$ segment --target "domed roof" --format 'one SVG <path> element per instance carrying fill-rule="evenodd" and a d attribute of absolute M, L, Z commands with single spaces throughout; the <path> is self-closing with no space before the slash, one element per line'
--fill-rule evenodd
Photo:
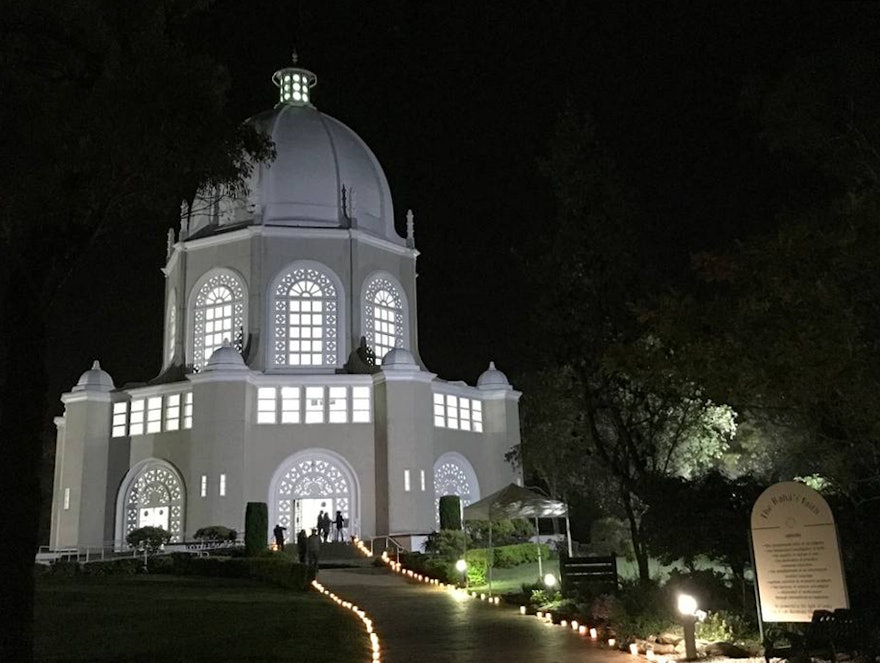
<path fill-rule="evenodd" d="M 381 370 L 418 370 L 418 366 L 411 352 L 403 348 L 393 348 L 382 357 Z"/>
<path fill-rule="evenodd" d="M 91 368 L 82 374 L 72 391 L 88 391 L 109 392 L 116 388 L 111 376 L 108 373 L 101 369 L 99 361 L 95 360 Z"/>
<path fill-rule="evenodd" d="M 213 352 L 205 367 L 204 371 L 234 370 L 248 370 L 241 355 L 228 341 L 224 341 L 223 345 Z"/>
<path fill-rule="evenodd" d="M 512 388 L 505 374 L 495 367 L 494 361 L 490 361 L 489 368 L 479 376 L 477 383 L 478 388 L 484 390 L 492 390 L 503 389 L 510 390 Z"/>
<path fill-rule="evenodd" d="M 318 111 L 309 101 L 310 88 L 316 81 L 315 75 L 304 69 L 290 67 L 274 73 L 273 80 L 280 89 L 280 101 L 273 109 L 254 116 L 247 121 L 271 139 L 275 147 L 277 157 L 269 163 L 257 164 L 248 180 L 246 199 L 220 202 L 214 224 L 247 223 L 302 227 L 352 227 L 399 244 L 405 243 L 394 229 L 393 207 L 387 179 L 376 157 L 360 137 L 343 123 Z M 190 235 L 211 222 L 210 213 L 191 219 Z"/>

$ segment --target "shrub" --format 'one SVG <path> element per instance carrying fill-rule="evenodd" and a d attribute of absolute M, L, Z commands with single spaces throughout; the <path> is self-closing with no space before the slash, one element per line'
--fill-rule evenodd
<path fill-rule="evenodd" d="M 224 526 L 216 525 L 201 528 L 195 531 L 194 539 L 221 542 L 227 541 L 234 542 L 237 538 L 237 531 Z"/>
<path fill-rule="evenodd" d="M 440 497 L 439 502 L 439 518 L 441 530 L 453 530 L 460 531 L 462 528 L 462 520 L 461 501 L 459 496 L 455 495 L 445 495 Z"/>
<path fill-rule="evenodd" d="M 162 528 L 148 526 L 135 529 L 126 536 L 127 543 L 138 550 L 145 550 L 150 553 L 157 551 L 169 541 L 171 537 L 170 533 Z"/>
<path fill-rule="evenodd" d="M 266 502 L 248 502 L 246 507 L 245 530 L 245 549 L 247 557 L 257 556 L 266 553 L 268 541 L 268 510 Z"/>

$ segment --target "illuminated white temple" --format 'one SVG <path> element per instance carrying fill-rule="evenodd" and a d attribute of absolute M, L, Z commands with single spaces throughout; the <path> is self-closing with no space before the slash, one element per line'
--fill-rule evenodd
<path fill-rule="evenodd" d="M 146 384 L 119 388 L 97 362 L 62 399 L 66 412 L 59 418 L 50 544 L 54 549 L 122 541 L 129 530 L 146 525 L 164 526 L 176 540 L 189 539 L 200 526 L 223 525 L 242 530 L 246 502 L 267 502 L 271 521 L 288 528 L 287 535 L 313 527 L 319 510 L 344 513 L 348 535 L 423 534 L 435 529 L 439 495 L 460 494 L 466 504 L 519 479 L 503 454 L 519 442 L 518 393 L 492 364 L 474 386 L 441 380 L 425 368 L 419 356 L 416 297 L 416 259 L 411 213 L 406 239 L 396 234 L 390 191 L 382 168 L 366 144 L 346 125 L 318 111 L 310 101 L 316 75 L 295 66 L 278 71 L 273 78 L 281 93 L 276 107 L 249 120 L 273 139 L 278 156 L 269 164 L 256 165 L 244 191 L 204 191 L 187 210 L 178 235 L 170 232 L 166 265 L 165 342 L 162 373 Z"/>

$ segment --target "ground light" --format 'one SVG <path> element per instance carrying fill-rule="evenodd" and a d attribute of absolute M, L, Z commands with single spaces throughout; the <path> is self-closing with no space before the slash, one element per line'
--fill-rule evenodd
<path fill-rule="evenodd" d="M 381 650 L 378 636 L 373 628 L 373 622 L 366 614 L 366 612 L 350 602 L 346 601 L 327 589 L 316 580 L 313 580 L 311 585 L 320 593 L 326 596 L 342 607 L 350 610 L 356 614 L 362 621 L 370 639 L 371 656 L 370 660 L 374 663 L 381 663 Z"/>
<path fill-rule="evenodd" d="M 696 660 L 695 628 L 696 616 L 698 605 L 696 599 L 692 596 L 687 594 L 679 594 L 677 602 L 678 610 L 682 617 L 682 622 L 684 633 L 686 660 Z"/>

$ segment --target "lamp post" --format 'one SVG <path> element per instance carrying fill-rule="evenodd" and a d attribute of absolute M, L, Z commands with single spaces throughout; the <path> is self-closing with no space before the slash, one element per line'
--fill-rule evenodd
<path fill-rule="evenodd" d="M 696 615 L 698 607 L 696 599 L 693 596 L 685 594 L 679 594 L 677 603 L 678 610 L 682 617 L 682 622 L 684 633 L 686 660 L 696 660 L 695 628 Z"/>
<path fill-rule="evenodd" d="M 467 564 L 465 559 L 459 559 L 456 563 L 455 567 L 457 571 L 463 575 L 464 585 L 468 587 Z"/>

